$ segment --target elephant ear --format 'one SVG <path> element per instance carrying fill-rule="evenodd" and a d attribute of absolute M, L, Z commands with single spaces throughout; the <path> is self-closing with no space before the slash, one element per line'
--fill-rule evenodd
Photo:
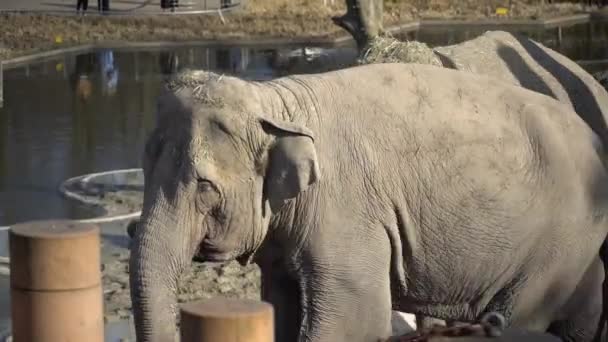
<path fill-rule="evenodd" d="M 309 129 L 303 126 L 289 122 L 272 120 L 273 119 L 261 118 L 260 123 L 265 132 L 273 138 L 268 150 L 268 161 L 266 169 L 264 191 L 273 212 L 277 212 L 284 201 L 295 197 L 320 179 L 320 173 L 313 135 Z"/>

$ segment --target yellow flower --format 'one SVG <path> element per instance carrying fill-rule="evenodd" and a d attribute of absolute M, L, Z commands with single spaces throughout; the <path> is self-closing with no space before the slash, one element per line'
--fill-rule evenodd
<path fill-rule="evenodd" d="M 499 15 L 507 15 L 508 13 L 508 9 L 503 7 L 500 7 L 496 8 L 496 14 Z"/>
<path fill-rule="evenodd" d="M 55 36 L 55 43 L 60 44 L 64 41 L 63 40 L 61 36 Z"/>

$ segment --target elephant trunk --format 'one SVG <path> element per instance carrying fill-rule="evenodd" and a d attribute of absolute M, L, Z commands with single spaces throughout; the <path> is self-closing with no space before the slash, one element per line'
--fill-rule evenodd
<path fill-rule="evenodd" d="M 179 276 L 184 270 L 189 261 L 183 252 L 186 249 L 175 235 L 170 233 L 172 226 L 157 220 L 145 220 L 140 223 L 134 235 L 130 261 L 130 281 L 132 305 L 135 323 L 137 342 L 158 342 L 174 341 L 176 336 L 177 310 L 177 284 Z"/>

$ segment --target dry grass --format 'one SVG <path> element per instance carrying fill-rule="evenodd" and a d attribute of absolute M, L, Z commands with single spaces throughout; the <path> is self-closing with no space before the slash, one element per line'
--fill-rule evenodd
<path fill-rule="evenodd" d="M 322 0 L 249 0 L 247 6 L 241 12 L 226 16 L 226 22 L 222 23 L 217 16 L 196 15 L 175 17 L 169 16 L 123 17 L 87 17 L 83 18 L 62 16 L 30 15 L 0 15 L 0 59 L 46 49 L 56 47 L 55 38 L 60 35 L 63 47 L 85 43 L 105 41 L 140 41 L 163 40 L 177 41 L 231 38 L 242 38 L 261 37 L 270 38 L 301 37 L 320 38 L 334 37 L 345 33 L 331 22 L 330 17 L 344 13 L 345 9 L 344 0 L 334 0 L 334 5 L 324 6 Z M 486 10 L 508 2 L 508 0 L 386 0 L 384 22 L 386 26 L 405 22 L 417 18 L 466 18 L 493 17 L 492 11 Z M 513 0 L 512 16 L 527 17 L 535 17 L 539 15 L 538 0 Z M 573 5 L 553 5 L 545 8 L 544 15 L 551 16 L 562 13 L 571 13 L 581 8 Z"/>
<path fill-rule="evenodd" d="M 434 53 L 433 50 L 423 43 L 414 41 L 400 41 L 391 37 L 378 37 L 371 41 L 359 60 L 359 64 L 390 63 L 415 63 L 442 66 L 442 63 Z"/>

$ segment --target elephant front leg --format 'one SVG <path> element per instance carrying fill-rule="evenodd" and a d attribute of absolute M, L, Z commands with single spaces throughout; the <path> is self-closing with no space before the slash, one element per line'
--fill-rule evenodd
<path fill-rule="evenodd" d="M 302 302 L 303 310 L 302 325 L 299 342 L 331 342 L 338 341 L 361 342 L 377 341 L 391 336 L 391 298 L 389 280 L 389 269 L 388 264 L 375 264 L 371 267 L 370 263 L 363 263 L 358 266 L 341 266 L 334 262 L 323 265 L 312 266 L 310 270 L 304 269 L 301 276 L 303 280 Z"/>
<path fill-rule="evenodd" d="M 299 286 L 297 282 L 289 276 L 282 264 L 277 263 L 261 264 L 260 266 L 262 275 L 261 280 L 261 294 L 262 300 L 270 302 L 273 306 L 275 317 L 275 342 L 291 342 L 297 340 L 300 324 L 300 302 Z"/>

